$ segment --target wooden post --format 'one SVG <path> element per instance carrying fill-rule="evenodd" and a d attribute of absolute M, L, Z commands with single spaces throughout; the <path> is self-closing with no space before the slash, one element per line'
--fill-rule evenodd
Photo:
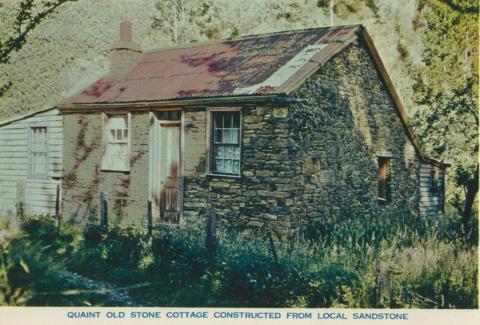
<path fill-rule="evenodd" d="M 100 206 L 100 224 L 103 228 L 107 229 L 108 227 L 108 209 L 107 202 L 105 198 L 105 196 L 103 192 L 100 192 L 100 198 L 99 196 Z"/>
<path fill-rule="evenodd" d="M 17 180 L 16 185 L 16 200 L 17 198 L 16 207 L 16 213 L 17 217 L 21 220 L 23 220 L 24 216 L 25 200 L 25 181 L 23 180 Z"/>
<path fill-rule="evenodd" d="M 281 269 L 280 268 L 280 266 L 278 256 L 276 250 L 271 232 L 271 230 L 265 226 L 265 227 L 269 241 L 270 247 L 274 260 L 277 270 Z"/>
<path fill-rule="evenodd" d="M 390 293 L 389 282 L 389 272 L 388 267 L 382 265 L 381 261 L 377 258 L 375 261 L 375 271 L 376 293 L 376 307 L 388 307 L 388 302 Z"/>
<path fill-rule="evenodd" d="M 153 232 L 153 228 L 152 211 L 152 202 L 149 200 L 147 204 L 147 217 L 148 227 L 148 237 L 151 237 Z"/>
<path fill-rule="evenodd" d="M 206 244 L 207 256 L 209 263 L 213 263 L 214 259 L 215 259 L 216 243 L 216 218 L 215 214 L 210 211 L 212 210 L 207 210 L 206 235 Z"/>
<path fill-rule="evenodd" d="M 60 220 L 60 200 L 61 202 L 60 195 L 60 186 L 61 185 L 57 184 L 56 188 L 56 192 L 55 209 L 55 224 L 57 231 L 59 230 Z"/>

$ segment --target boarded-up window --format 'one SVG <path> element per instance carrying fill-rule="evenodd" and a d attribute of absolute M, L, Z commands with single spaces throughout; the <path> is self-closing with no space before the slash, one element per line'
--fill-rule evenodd
<path fill-rule="evenodd" d="M 240 112 L 236 111 L 234 112 L 213 112 L 212 140 L 213 144 L 212 153 L 213 173 L 218 174 L 240 175 Z"/>
<path fill-rule="evenodd" d="M 386 157 L 379 157 L 378 160 L 378 197 L 379 203 L 385 204 L 390 201 L 391 191 L 390 186 L 391 188 L 391 179 L 390 172 L 391 174 L 390 158 Z"/>
<path fill-rule="evenodd" d="M 48 166 L 48 155 L 47 132 L 47 127 L 31 127 L 30 144 L 30 175 L 36 177 L 43 177 L 47 176 Z"/>
<path fill-rule="evenodd" d="M 104 119 L 102 169 L 114 171 L 129 171 L 130 167 L 129 150 L 130 139 L 129 124 L 129 118 L 128 114 L 123 114 L 119 115 L 105 115 Z"/>

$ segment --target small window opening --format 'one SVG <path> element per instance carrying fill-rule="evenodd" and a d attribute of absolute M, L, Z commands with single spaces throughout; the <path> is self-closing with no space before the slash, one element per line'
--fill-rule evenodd
<path fill-rule="evenodd" d="M 385 204 L 389 202 L 391 198 L 391 173 L 390 158 L 384 157 L 379 157 L 378 160 L 378 200 L 380 204 Z"/>

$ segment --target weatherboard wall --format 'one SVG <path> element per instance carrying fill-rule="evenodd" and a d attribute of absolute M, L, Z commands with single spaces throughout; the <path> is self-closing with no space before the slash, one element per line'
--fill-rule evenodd
<path fill-rule="evenodd" d="M 17 202 L 22 202 L 26 213 L 33 214 L 55 214 L 57 190 L 61 183 L 63 151 L 63 131 L 62 118 L 57 109 L 52 109 L 31 115 L 14 119 L 9 122 L 0 124 L 0 212 L 11 214 L 16 213 Z M 31 127 L 45 127 L 47 131 L 47 173 L 43 176 L 32 176 L 30 170 L 31 158 L 30 151 L 31 151 Z"/>
<path fill-rule="evenodd" d="M 419 213 L 421 216 L 432 217 L 438 216 L 439 214 L 443 213 L 445 184 L 445 176 L 444 169 L 431 164 L 422 164 L 420 169 L 419 184 Z M 432 173 L 436 175 L 432 180 Z"/>

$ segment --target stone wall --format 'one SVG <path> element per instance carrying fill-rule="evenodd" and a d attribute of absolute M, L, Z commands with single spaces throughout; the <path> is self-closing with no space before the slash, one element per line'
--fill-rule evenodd
<path fill-rule="evenodd" d="M 147 187 L 148 181 L 148 142 L 149 124 L 148 113 L 132 113 L 131 120 L 131 165 L 130 172 L 101 171 L 102 141 L 102 129 L 101 112 L 87 114 L 64 114 L 64 166 L 63 189 L 63 214 L 66 222 L 84 223 L 89 219 L 98 219 L 99 213 L 98 209 L 100 192 L 104 192 L 107 200 L 110 223 L 135 224 L 146 224 L 148 197 Z"/>
<path fill-rule="evenodd" d="M 308 100 L 306 104 L 297 104 L 290 109 L 289 120 L 292 158 L 295 160 L 296 182 L 301 184 L 301 191 L 296 192 L 294 200 L 296 209 L 294 227 L 305 230 L 311 230 L 316 225 L 328 223 L 337 224 L 345 220 L 352 226 L 365 224 L 378 217 L 392 218 L 399 222 L 404 222 L 417 214 L 418 204 L 418 181 L 419 163 L 413 146 L 408 139 L 385 86 L 379 76 L 365 45 L 357 42 L 333 58 L 295 92 L 292 96 Z M 378 202 L 378 155 L 389 155 L 391 163 L 391 185 L 390 202 L 383 205 Z"/>
<path fill-rule="evenodd" d="M 292 180 L 295 173 L 291 171 L 294 166 L 288 155 L 288 126 L 287 122 L 288 108 L 270 107 L 242 107 L 242 132 L 241 177 L 222 177 L 208 175 L 205 161 L 206 157 L 205 152 L 197 152 L 193 158 L 191 151 L 197 148 L 206 148 L 206 118 L 205 110 L 186 110 L 185 115 L 185 154 L 190 156 L 190 161 L 185 160 L 184 201 L 183 222 L 189 224 L 203 221 L 203 216 L 207 208 L 218 215 L 224 223 L 239 227 L 252 226 L 260 226 L 267 222 L 282 235 L 290 233 L 290 220 L 294 194 L 298 189 L 298 185 Z M 187 167 L 193 162 L 197 162 L 195 166 Z"/>
<path fill-rule="evenodd" d="M 224 223 L 240 227 L 270 225 L 279 237 L 285 237 L 297 230 L 314 232 L 319 224 L 345 222 L 361 226 L 376 217 L 395 219 L 403 222 L 418 214 L 418 185 L 419 162 L 385 87 L 380 78 L 364 44 L 357 43 L 352 45 L 329 61 L 291 96 L 307 100 L 302 104 L 296 104 L 289 107 L 242 107 L 242 122 L 241 177 L 223 177 L 207 175 L 207 113 L 205 108 L 187 108 L 183 112 L 184 183 L 182 224 L 202 226 L 206 211 L 210 210 L 217 214 Z M 126 199 L 125 213 L 126 223 L 137 223 L 145 220 L 148 176 L 148 113 L 132 114 L 132 164 L 130 173 L 99 172 L 101 149 L 101 122 L 99 114 L 65 115 L 65 156 L 64 207 L 67 215 L 83 219 L 96 209 L 100 190 L 108 193 L 109 204 L 120 198 Z M 391 155 L 391 194 L 389 203 L 381 206 L 378 201 L 378 154 Z"/>

